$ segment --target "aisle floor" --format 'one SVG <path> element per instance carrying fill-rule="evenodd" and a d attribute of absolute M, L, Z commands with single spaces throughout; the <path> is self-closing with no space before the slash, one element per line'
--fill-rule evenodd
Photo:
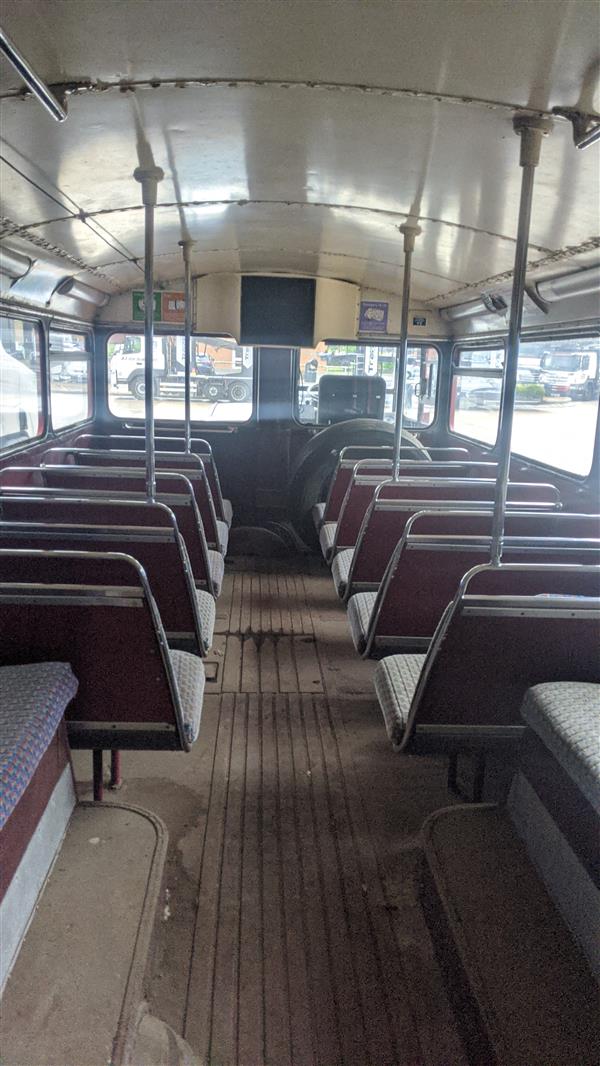
<path fill-rule="evenodd" d="M 427 814 L 452 802 L 447 790 L 444 760 L 395 755 L 389 747 L 372 689 L 373 663 L 359 661 L 352 648 L 343 608 L 335 596 L 329 573 L 318 562 L 293 559 L 286 563 L 237 560 L 230 566 L 217 614 L 217 638 L 209 659 L 207 691 L 199 740 L 192 753 L 123 753 L 123 800 L 149 808 L 166 821 L 170 838 L 164 894 L 146 990 L 152 1011 L 184 1035 L 205 1066 L 464 1066 L 464 1059 L 418 901 L 420 865 L 419 830 Z M 79 753 L 76 762 L 80 778 L 89 774 L 88 760 Z"/>

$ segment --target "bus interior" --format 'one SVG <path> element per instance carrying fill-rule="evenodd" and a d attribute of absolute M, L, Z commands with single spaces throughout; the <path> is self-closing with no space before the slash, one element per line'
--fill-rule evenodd
<path fill-rule="evenodd" d="M 5 1066 L 586 1066 L 600 1062 L 600 439 L 598 425 L 600 386 L 600 8 L 593 0 L 5 0 L 0 7 L 0 989 L 0 1057 Z"/>

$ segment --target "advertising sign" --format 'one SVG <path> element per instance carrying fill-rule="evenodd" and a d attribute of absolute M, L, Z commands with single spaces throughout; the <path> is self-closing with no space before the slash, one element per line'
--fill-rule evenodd
<path fill-rule="evenodd" d="M 360 305 L 359 326 L 359 332 L 378 333 L 387 333 L 389 304 L 387 302 L 373 301 L 361 301 Z"/>

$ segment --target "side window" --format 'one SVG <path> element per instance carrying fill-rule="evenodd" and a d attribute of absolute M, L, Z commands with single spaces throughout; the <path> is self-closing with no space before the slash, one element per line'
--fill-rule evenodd
<path fill-rule="evenodd" d="M 37 324 L 15 318 L 0 318 L 0 451 L 41 436 L 43 431 L 40 328 Z"/>
<path fill-rule="evenodd" d="M 464 348 L 453 352 L 453 363 L 449 426 L 455 433 L 489 445 L 494 445 L 497 440 L 503 371 L 504 348 L 474 349 Z"/>
<path fill-rule="evenodd" d="M 193 336 L 191 351 L 191 376 L 192 420 L 196 422 L 246 422 L 253 416 L 253 399 L 254 348 L 240 345 L 229 339 Z M 144 338 L 141 334 L 115 333 L 109 337 L 107 344 L 109 410 L 116 416 L 122 418 L 144 418 Z M 184 337 L 180 335 L 156 335 L 154 339 L 153 365 L 154 369 L 154 409 L 156 419 L 184 419 Z"/>
<path fill-rule="evenodd" d="M 522 456 L 580 476 L 587 476 L 591 470 L 598 415 L 598 399 L 600 392 L 600 336 L 521 342 L 512 441 L 512 450 Z"/>
<path fill-rule="evenodd" d="M 302 423 L 325 424 L 361 413 L 359 409 L 353 412 L 351 402 L 347 410 L 340 410 L 339 418 L 320 402 L 320 383 L 323 378 L 377 377 L 383 380 L 384 404 L 384 420 L 392 422 L 395 416 L 395 381 L 398 352 L 397 345 L 372 345 L 340 344 L 332 342 L 319 344 L 316 348 L 300 348 L 296 388 L 296 416 Z M 404 412 L 407 428 L 429 426 L 435 418 L 439 357 L 437 349 L 427 345 L 412 345 L 408 347 L 404 402 Z"/>
<path fill-rule="evenodd" d="M 92 384 L 91 363 L 86 334 L 50 330 L 49 364 L 51 420 L 53 429 L 58 430 L 84 422 L 92 415 Z"/>

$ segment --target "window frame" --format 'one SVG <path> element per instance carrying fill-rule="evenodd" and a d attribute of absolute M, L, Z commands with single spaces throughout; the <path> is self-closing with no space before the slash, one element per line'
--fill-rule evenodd
<path fill-rule="evenodd" d="M 456 437 L 460 440 L 493 450 L 497 447 L 500 424 L 500 414 L 504 393 L 504 381 L 507 347 L 506 338 L 497 338 L 493 341 L 486 336 L 485 341 L 477 343 L 473 341 L 455 343 L 450 354 L 450 361 L 451 365 L 446 426 L 449 434 Z M 493 442 L 488 442 L 459 432 L 450 425 L 451 412 L 451 401 L 455 377 L 472 377 L 486 379 L 495 378 L 501 381 L 500 404 L 495 438 Z M 469 351 L 495 351 L 503 349 L 503 359 L 502 366 L 497 368 L 475 367 L 460 367 L 458 361 L 462 352 Z"/>
<path fill-rule="evenodd" d="M 47 325 L 47 348 L 48 414 L 49 432 L 54 436 L 93 422 L 95 406 L 94 367 L 94 338 L 93 331 L 73 324 L 51 321 Z M 52 384 L 51 369 L 52 359 L 57 355 L 64 356 L 63 362 L 87 362 L 88 366 L 87 386 L 89 411 L 85 417 L 65 424 L 58 427 L 54 425 L 52 406 Z M 84 350 L 69 350 L 65 352 L 59 349 L 51 350 L 50 337 L 52 333 L 77 334 L 84 337 L 86 346 Z"/>
<path fill-rule="evenodd" d="M 0 307 L 0 319 L 12 319 L 33 324 L 37 332 L 39 356 L 39 401 L 39 431 L 36 435 L 14 443 L 4 448 L 0 446 L 0 462 L 6 458 L 19 453 L 33 444 L 38 444 L 49 437 L 49 379 L 47 363 L 45 356 L 47 348 L 46 327 L 45 321 L 37 315 L 23 311 L 19 308 Z"/>
<path fill-rule="evenodd" d="M 191 418 L 191 424 L 207 432 L 212 430 L 221 431 L 233 428 L 248 426 L 257 421 L 259 396 L 258 391 L 258 369 L 260 345 L 241 345 L 232 337 L 208 333 L 204 334 L 194 331 L 191 337 L 234 341 L 237 347 L 252 347 L 253 351 L 251 399 L 252 409 L 250 418 L 242 421 L 207 421 Z M 118 333 L 127 335 L 145 337 L 143 328 L 120 327 L 114 324 L 104 331 L 102 336 L 103 360 L 102 380 L 104 385 L 107 415 L 117 423 L 126 423 L 138 426 L 144 425 L 145 419 L 136 415 L 120 415 L 114 412 L 110 405 L 110 379 L 108 349 L 109 340 Z M 162 328 L 155 328 L 153 332 L 154 337 L 185 336 L 184 330 L 173 328 L 165 328 L 161 323 Z M 172 426 L 179 427 L 184 424 L 184 419 L 164 418 L 157 416 L 155 407 L 154 420 L 156 424 L 167 427 Z"/>
<path fill-rule="evenodd" d="M 579 474 L 525 455 L 516 451 L 511 451 L 512 457 L 553 474 L 557 474 L 578 484 L 582 485 L 593 477 L 597 468 L 600 455 L 600 398 L 597 403 L 596 418 L 596 426 L 590 468 L 587 474 Z M 524 344 L 594 338 L 600 341 L 600 323 L 579 328 L 566 326 L 542 332 L 538 330 L 521 334 L 519 342 Z M 486 334 L 485 339 L 486 343 L 475 343 L 474 337 L 456 341 L 451 352 L 451 367 L 449 401 L 451 396 L 453 377 L 456 372 L 454 364 L 455 353 L 466 349 L 477 350 L 504 347 L 505 357 L 501 373 L 502 377 L 501 403 L 504 396 L 507 342 L 507 335 L 491 337 Z M 494 445 L 489 445 L 474 438 L 457 432 L 450 427 L 450 402 L 448 402 L 447 419 L 447 427 L 449 435 L 465 442 L 494 451 L 498 445 L 498 432 Z M 471 376 L 477 376 L 472 369 Z M 486 371 L 488 377 L 493 375 Z"/>
<path fill-rule="evenodd" d="M 404 428 L 410 433 L 422 433 L 433 429 L 437 425 L 440 414 L 440 385 L 442 366 L 442 354 L 438 342 L 421 337 L 415 338 L 408 337 L 407 347 L 432 348 L 437 352 L 437 365 L 438 369 L 433 417 L 431 422 L 426 425 L 405 425 Z M 293 347 L 292 382 L 292 420 L 294 424 L 306 429 L 314 428 L 318 431 L 327 427 L 323 424 L 301 421 L 298 415 L 299 406 L 298 397 L 298 384 L 300 373 L 300 347 Z M 392 339 L 383 336 L 375 338 L 362 338 L 356 339 L 328 338 L 324 340 L 325 344 L 358 345 L 374 347 L 382 347 L 395 348 L 397 356 L 401 345 L 398 339 Z"/>

